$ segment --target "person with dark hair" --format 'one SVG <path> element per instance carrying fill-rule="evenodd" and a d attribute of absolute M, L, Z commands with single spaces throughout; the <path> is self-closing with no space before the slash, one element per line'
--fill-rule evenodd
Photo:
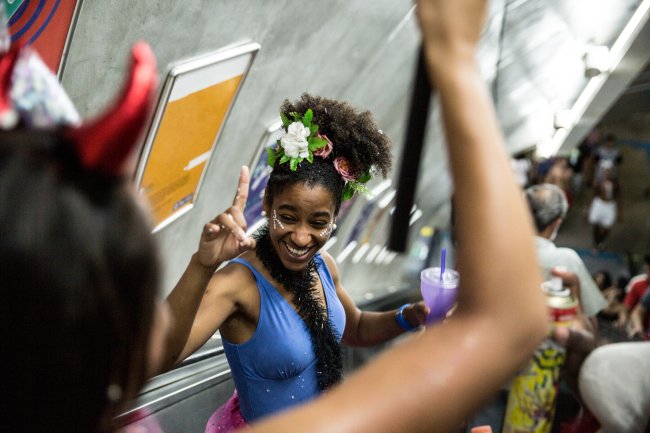
<path fill-rule="evenodd" d="M 447 323 L 429 328 L 422 335 L 383 353 L 345 381 L 312 403 L 257 424 L 249 431 L 259 433 L 303 431 L 319 432 L 386 432 L 397 433 L 457 431 L 462 421 L 497 391 L 529 357 L 548 332 L 546 316 L 540 289 L 541 278 L 531 239 L 533 232 L 521 192 L 514 180 L 490 99 L 476 64 L 475 51 L 488 5 L 485 0 L 420 0 L 415 10 L 421 25 L 428 70 L 440 101 L 454 185 L 455 227 L 458 241 L 457 262 L 461 276 L 458 307 Z"/>
<path fill-rule="evenodd" d="M 246 251 L 212 276 L 204 293 L 182 284 L 176 287 L 168 299 L 176 322 L 169 350 L 169 367 L 182 360 L 200 347 L 219 329 L 237 390 L 231 400 L 210 418 L 206 431 L 222 432 L 306 401 L 341 381 L 343 367 L 340 340 L 350 345 L 367 346 L 381 343 L 424 324 L 428 310 L 423 302 L 406 305 L 393 312 L 365 312 L 358 309 L 342 285 L 335 261 L 327 252 L 320 251 L 336 228 L 336 218 L 342 201 L 365 189 L 364 185 L 377 172 L 385 176 L 391 167 L 390 141 L 380 130 L 369 112 L 360 112 L 345 102 L 305 94 L 295 102 L 285 101 L 280 109 L 285 132 L 275 149 L 270 149 L 268 160 L 272 168 L 264 196 L 264 209 L 270 221 L 254 234 L 255 246 L 254 251 Z M 240 205 L 217 217 L 216 222 L 222 225 L 231 219 L 242 224 Z"/>
<path fill-rule="evenodd" d="M 625 295 L 624 289 L 627 279 L 627 278 L 623 276 L 618 278 L 616 282 L 612 282 L 611 274 L 605 270 L 599 270 L 594 275 L 594 280 L 608 303 L 606 307 L 598 313 L 598 318 L 612 323 L 617 321 L 622 309 L 624 308 L 622 302 Z"/>
<path fill-rule="evenodd" d="M 3 352 L 0 363 L 5 395 L 0 422 L 0 431 L 30 433 L 45 432 L 87 433 L 113 431 L 115 416 L 125 410 L 156 366 L 155 347 L 162 344 L 167 310 L 156 300 L 160 270 L 150 225 L 141 205 L 135 201 L 129 180 L 120 174 L 126 157 L 137 141 L 137 134 L 149 109 L 156 86 L 156 71 L 153 55 L 147 45 L 137 45 L 134 49 L 131 79 L 116 106 L 94 122 L 87 122 L 80 127 L 59 125 L 78 121 L 77 115 L 64 93 L 30 50 L 14 48 L 1 56 L 0 82 L 8 83 L 10 78 L 15 90 L 10 93 L 11 85 L 3 86 L 0 96 L 0 227 L 0 265 L 3 281 L 3 299 L 0 312 L 0 329 Z M 46 92 L 32 83 L 50 83 Z M 19 90 L 32 93 L 18 95 Z"/>
<path fill-rule="evenodd" d="M 622 221 L 622 194 L 620 185 L 614 169 L 609 162 L 603 162 L 605 167 L 594 186 L 593 196 L 589 207 L 588 220 L 592 227 L 593 247 L 598 250 L 602 250 L 605 242 L 614 223 Z"/>
<path fill-rule="evenodd" d="M 598 185 L 602 179 L 607 169 L 612 169 L 617 170 L 618 165 L 622 162 L 622 155 L 620 150 L 616 144 L 616 136 L 612 134 L 607 134 L 604 143 L 597 148 L 595 154 L 595 163 L 594 186 Z"/>
<path fill-rule="evenodd" d="M 578 187 L 586 186 L 587 188 L 591 188 L 593 184 L 594 171 L 596 158 L 595 153 L 601 142 L 601 137 L 600 126 L 596 125 L 588 134 L 578 147 L 579 156 L 574 168 L 578 182 Z"/>
<path fill-rule="evenodd" d="M 612 283 L 612 278 L 610 273 L 606 270 L 602 269 L 593 274 L 593 279 L 599 289 L 603 292 L 607 289 L 611 287 Z"/>
<path fill-rule="evenodd" d="M 567 157 L 561 157 L 555 156 L 553 160 L 552 166 L 544 178 L 542 183 L 554 184 L 561 188 L 565 195 L 568 205 L 568 209 L 572 208 L 574 200 L 571 182 L 573 174 L 573 170 L 570 165 Z"/>

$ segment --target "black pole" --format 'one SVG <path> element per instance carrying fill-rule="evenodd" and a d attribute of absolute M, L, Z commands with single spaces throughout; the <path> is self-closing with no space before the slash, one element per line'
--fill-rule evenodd
<path fill-rule="evenodd" d="M 407 244 L 410 216 L 411 210 L 413 206 L 421 156 L 429 110 L 431 95 L 433 90 L 429 81 L 426 69 L 426 62 L 423 49 L 421 47 L 419 55 L 414 83 L 408 122 L 398 181 L 398 185 L 396 197 L 396 206 L 392 218 L 388 245 L 389 249 L 398 252 L 404 252 Z"/>

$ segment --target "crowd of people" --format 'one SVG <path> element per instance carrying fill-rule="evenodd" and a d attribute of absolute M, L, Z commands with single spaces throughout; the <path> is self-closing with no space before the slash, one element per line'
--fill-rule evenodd
<path fill-rule="evenodd" d="M 321 249 L 334 231 L 339 207 L 377 173 L 386 174 L 391 167 L 389 142 L 368 112 L 360 111 L 343 102 L 306 94 L 296 101 L 285 101 L 280 108 L 285 134 L 268 156 L 272 171 L 263 201 L 267 224 L 249 238 L 243 212 L 248 192 L 249 170 L 243 166 L 232 206 L 204 225 L 197 248 L 178 284 L 164 301 L 158 300 L 160 265 L 146 205 L 135 192 L 125 168 L 150 111 L 157 84 L 155 59 L 146 43 L 134 47 L 130 77 L 116 104 L 96 119 L 79 123 L 58 84 L 34 69 L 29 78 L 48 85 L 31 87 L 30 106 L 24 108 L 12 90 L 19 68 L 30 68 L 38 59 L 24 46 L 7 49 L 0 60 L 0 184 L 1 266 L 4 278 L 1 320 L 6 401 L 0 419 L 0 432 L 107 433 L 117 431 L 116 416 L 129 408 L 146 380 L 185 359 L 219 329 L 236 388 L 235 394 L 206 423 L 209 432 L 455 432 L 506 383 L 549 337 L 567 349 L 568 380 L 604 428 L 609 426 L 599 399 L 601 374 L 588 374 L 603 368 L 599 349 L 594 350 L 595 316 L 609 305 L 576 255 L 552 243 L 569 206 L 561 189 L 552 185 L 533 186 L 524 196 L 514 177 L 489 94 L 476 65 L 475 53 L 487 11 L 487 0 L 419 0 L 416 7 L 429 79 L 438 91 L 454 189 L 454 233 L 457 241 L 456 263 L 462 277 L 455 311 L 449 319 L 411 336 L 343 380 L 340 343 L 372 346 L 423 326 L 428 310 L 422 301 L 382 313 L 359 311 L 342 285 L 335 261 Z M 560 278 L 579 303 L 576 327 L 550 329 L 541 282 L 545 270 Z M 644 382 L 633 390 L 637 407 L 644 407 L 649 394 Z M 646 292 L 629 315 L 636 324 L 637 311 L 650 303 Z M 36 108 L 49 115 L 47 125 L 33 123 Z M 634 428 L 647 422 L 647 412 L 632 417 Z M 630 365 L 640 362 L 635 345 Z M 140 433 L 144 427 L 125 427 Z"/>
<path fill-rule="evenodd" d="M 649 288 L 650 254 L 630 263 L 628 269 L 590 269 L 576 251 L 570 248 L 556 246 L 554 240 L 569 211 L 578 214 L 592 226 L 591 239 L 592 251 L 584 254 L 590 257 L 592 267 L 606 248 L 610 231 L 615 224 L 622 222 L 623 210 L 621 182 L 622 153 L 613 134 L 603 136 L 598 127 L 589 134 L 571 157 L 558 156 L 536 161 L 530 157 L 526 175 L 515 172 L 522 180 L 537 232 L 536 243 L 540 265 L 549 277 L 548 270 L 557 266 L 569 271 L 579 278 L 579 290 L 576 296 L 589 325 L 567 340 L 567 361 L 563 369 L 563 383 L 567 384 L 568 398 L 573 408 L 555 423 L 554 431 L 575 432 L 611 431 L 618 432 L 645 431 L 650 411 L 649 387 L 647 382 L 639 378 L 639 370 L 649 367 L 648 344 L 641 341 L 650 339 L 650 294 Z M 505 393 L 479 413 L 478 421 L 484 422 L 504 416 Z M 577 207 L 578 195 L 589 196 L 584 208 Z M 630 373 L 618 373 L 618 368 L 629 368 Z M 641 272 L 630 279 L 637 265 Z M 512 165 L 513 169 L 524 165 L 519 163 Z M 555 401 L 566 405 L 566 400 Z"/>
<path fill-rule="evenodd" d="M 588 193 L 589 199 L 585 208 L 581 210 L 585 219 L 592 226 L 592 246 L 595 252 L 604 250 L 611 230 L 614 225 L 623 221 L 623 206 L 620 173 L 622 154 L 613 134 L 607 134 L 603 140 L 599 128 L 594 128 L 570 156 L 554 156 L 550 158 L 537 160 L 533 157 L 529 158 L 525 177 L 527 181 L 523 186 L 545 183 L 555 185 L 562 189 L 568 202 L 569 208 L 573 208 L 578 195 Z"/>

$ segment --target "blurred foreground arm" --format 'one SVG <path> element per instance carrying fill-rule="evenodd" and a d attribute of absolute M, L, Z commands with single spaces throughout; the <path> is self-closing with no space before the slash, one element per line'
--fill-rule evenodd
<path fill-rule="evenodd" d="M 439 91 L 455 189 L 455 203 L 457 207 L 458 261 L 461 278 L 457 312 L 443 325 L 430 327 L 420 338 L 413 339 L 386 352 L 314 403 L 255 426 L 254 432 L 409 432 L 455 432 L 460 422 L 489 398 L 531 354 L 548 332 L 545 306 L 540 287 L 541 279 L 534 249 L 532 224 L 520 190 L 515 183 L 487 90 L 479 74 L 474 55 L 487 7 L 485 0 L 423 0 L 418 3 L 418 12 L 423 34 L 430 77 Z"/>

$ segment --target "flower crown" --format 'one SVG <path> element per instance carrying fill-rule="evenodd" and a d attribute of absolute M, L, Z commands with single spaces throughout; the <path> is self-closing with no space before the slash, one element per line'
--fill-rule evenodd
<path fill-rule="evenodd" d="M 332 152 L 334 146 L 327 136 L 318 132 L 319 128 L 317 124 L 313 123 L 313 111 L 309 108 L 304 115 L 294 112 L 290 112 L 293 122 L 283 113 L 279 113 L 286 133 L 277 141 L 277 147 L 267 147 L 267 161 L 272 169 L 276 162 L 283 164 L 289 162 L 291 171 L 296 171 L 300 163 L 306 160 L 311 164 L 315 155 L 326 160 Z M 357 192 L 364 193 L 368 191 L 365 185 L 372 177 L 371 168 L 361 173 L 354 172 L 348 160 L 341 155 L 333 159 L 334 168 L 341 176 L 345 183 L 341 198 L 342 201 L 348 200 Z"/>

